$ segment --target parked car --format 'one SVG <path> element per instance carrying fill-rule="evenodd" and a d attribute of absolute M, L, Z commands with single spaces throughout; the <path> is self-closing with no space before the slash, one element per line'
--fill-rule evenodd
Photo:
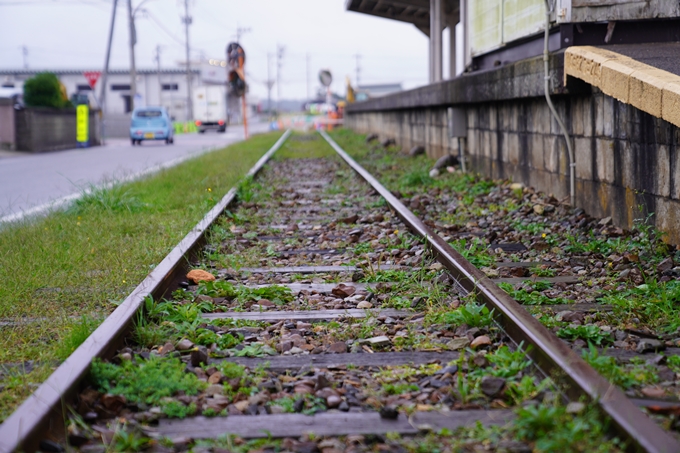
<path fill-rule="evenodd" d="M 141 144 L 143 140 L 165 140 L 166 144 L 170 144 L 174 143 L 174 130 L 172 121 L 167 111 L 164 107 L 146 107 L 133 110 L 130 129 L 130 136 L 132 145 Z"/>

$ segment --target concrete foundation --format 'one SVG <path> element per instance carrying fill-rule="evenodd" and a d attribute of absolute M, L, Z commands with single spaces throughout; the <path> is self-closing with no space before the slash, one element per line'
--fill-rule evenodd
<path fill-rule="evenodd" d="M 535 83 L 526 84 L 526 80 L 539 77 L 540 73 L 522 75 L 523 80 L 504 80 L 505 87 L 522 86 L 530 96 L 479 96 L 484 102 L 445 102 L 447 97 L 460 97 L 466 94 L 451 95 L 452 86 L 463 89 L 471 87 L 483 93 L 499 91 L 493 87 L 485 88 L 482 78 L 498 79 L 488 72 L 477 77 L 467 75 L 459 80 L 419 89 L 427 93 L 428 100 L 414 103 L 414 91 L 384 99 L 354 105 L 348 109 L 345 121 L 346 126 L 360 133 L 377 133 L 382 138 L 394 138 L 405 151 L 416 145 L 424 145 L 429 156 L 435 158 L 447 153 L 458 154 L 457 139 L 448 139 L 447 106 L 466 107 L 467 123 L 466 153 L 472 170 L 492 178 L 514 180 L 561 198 L 569 196 L 568 158 L 565 143 L 557 123 L 552 118 L 545 99 L 536 95 L 542 92 Z M 576 205 L 597 217 L 611 216 L 617 225 L 632 228 L 636 220 L 647 218 L 652 213 L 651 222 L 666 234 L 669 242 L 680 245 L 680 129 L 666 121 L 616 100 L 589 86 L 564 87 L 556 83 L 552 88 L 555 105 L 566 123 L 573 141 L 576 164 Z M 439 101 L 432 102 L 437 87 L 443 92 Z"/>

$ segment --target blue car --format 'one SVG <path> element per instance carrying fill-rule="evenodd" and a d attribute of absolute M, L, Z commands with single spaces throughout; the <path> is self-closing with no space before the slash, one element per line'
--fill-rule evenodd
<path fill-rule="evenodd" d="M 141 144 L 143 140 L 165 140 L 166 144 L 171 144 L 175 142 L 173 137 L 174 131 L 171 119 L 167 111 L 164 107 L 145 107 L 134 110 L 132 115 L 130 131 L 130 136 L 132 145 Z"/>

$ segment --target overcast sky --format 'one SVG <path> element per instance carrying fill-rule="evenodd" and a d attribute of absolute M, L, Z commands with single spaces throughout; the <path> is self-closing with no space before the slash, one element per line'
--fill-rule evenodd
<path fill-rule="evenodd" d="M 320 68 L 329 68 L 334 76 L 333 90 L 344 94 L 344 76 L 356 79 L 356 54 L 360 55 L 360 82 L 364 84 L 401 82 L 406 88 L 427 84 L 428 39 L 412 25 L 346 11 L 343 0 L 189 0 L 190 14 L 194 20 L 189 32 L 193 60 L 198 60 L 202 55 L 206 58 L 224 59 L 225 46 L 236 37 L 237 28 L 250 29 L 242 34 L 241 43 L 246 50 L 251 92 L 262 97 L 266 97 L 267 57 L 271 53 L 271 78 L 276 76 L 276 44 L 285 46 L 281 75 L 281 98 L 306 98 L 306 56 L 309 55 L 310 90 L 313 94 L 318 86 L 317 75 Z M 0 67 L 4 69 L 24 67 L 23 45 L 27 50 L 26 61 L 30 69 L 102 69 L 113 0 L 0 0 Z M 178 67 L 178 63 L 184 60 L 184 30 L 180 19 L 184 14 L 184 0 L 145 0 L 137 16 L 137 34 L 136 59 L 138 68 L 155 68 L 154 49 L 161 45 L 161 67 Z M 119 0 L 110 68 L 129 69 L 127 0 Z M 143 1 L 133 0 L 133 9 Z M 276 97 L 276 87 L 271 94 Z"/>

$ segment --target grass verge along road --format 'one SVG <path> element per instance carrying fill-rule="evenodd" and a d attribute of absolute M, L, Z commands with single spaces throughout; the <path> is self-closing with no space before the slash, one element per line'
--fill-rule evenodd
<path fill-rule="evenodd" d="M 94 192 L 77 201 L 66 211 L 55 212 L 44 218 L 3 228 L 0 232 L 0 346 L 0 413 L 0 419 L 4 419 L 36 386 L 46 378 L 59 361 L 67 357 L 175 245 L 278 139 L 280 132 L 263 135 L 199 157 L 145 179 Z"/>

